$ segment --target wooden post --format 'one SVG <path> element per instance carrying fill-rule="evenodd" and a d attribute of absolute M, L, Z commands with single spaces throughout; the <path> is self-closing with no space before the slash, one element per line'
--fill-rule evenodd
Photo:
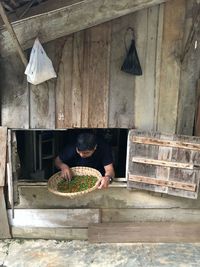
<path fill-rule="evenodd" d="M 0 4 L 0 14 L 4 22 L 6 27 L 7 27 L 7 29 L 11 36 L 16 47 L 22 61 L 25 66 L 26 67 L 28 63 L 28 62 L 24 53 L 22 49 L 15 33 L 13 29 L 11 24 L 10 23 L 3 7 L 1 1 Z"/>

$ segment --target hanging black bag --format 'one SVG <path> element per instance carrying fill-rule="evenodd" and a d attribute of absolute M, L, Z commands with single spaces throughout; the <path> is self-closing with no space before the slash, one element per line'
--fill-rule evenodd
<path fill-rule="evenodd" d="M 142 75 L 142 71 L 138 56 L 135 44 L 135 42 L 134 37 L 131 42 L 131 44 L 129 50 L 128 49 L 126 57 L 121 68 L 121 70 L 127 73 L 135 75 Z M 134 29 L 130 28 L 126 30 L 128 31 L 130 29 L 133 31 L 133 30 Z M 126 41 L 125 43 L 125 48 L 126 46 Z M 127 51 L 127 48 L 126 49 Z"/>

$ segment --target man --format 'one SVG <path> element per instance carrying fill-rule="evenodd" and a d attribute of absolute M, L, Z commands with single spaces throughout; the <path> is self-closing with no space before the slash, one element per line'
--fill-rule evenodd
<path fill-rule="evenodd" d="M 78 136 L 77 140 L 76 145 L 69 145 L 64 149 L 62 153 L 59 154 L 55 160 L 55 164 L 57 168 L 61 170 L 63 177 L 70 180 L 72 176 L 70 168 L 71 167 L 81 166 L 94 168 L 100 171 L 102 175 L 102 179 L 98 183 L 98 189 L 107 188 L 109 184 L 112 180 L 115 174 L 113 164 L 112 154 L 111 149 L 108 144 L 107 144 L 100 139 L 97 139 L 95 135 L 91 133 L 83 133 Z"/>

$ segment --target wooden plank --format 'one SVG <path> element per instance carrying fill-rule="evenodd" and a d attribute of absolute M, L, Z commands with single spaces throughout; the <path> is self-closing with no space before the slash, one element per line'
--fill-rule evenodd
<path fill-rule="evenodd" d="M 145 158 L 139 157 L 132 157 L 132 162 L 140 163 L 144 164 L 157 165 L 165 167 L 180 168 L 188 169 L 193 170 L 198 167 L 200 167 L 200 166 L 195 165 L 193 164 L 177 162 L 172 162 L 161 160 L 157 160 Z"/>
<path fill-rule="evenodd" d="M 11 23 L 23 49 L 26 49 L 32 46 L 34 40 L 39 33 L 41 42 L 48 42 L 54 39 L 91 27 L 133 12 L 145 8 L 162 3 L 168 0 L 135 0 L 134 2 L 131 0 L 124 0 L 119 3 L 114 0 L 99 1 L 97 0 L 91 0 L 79 1 L 76 0 L 67 2 L 65 7 L 42 14 L 27 18 L 17 22 Z M 5 56 L 14 51 L 14 46 L 8 33 L 6 30 L 2 30 L 0 35 L 1 49 L 1 54 Z M 38 25 L 40 24 L 39 31 L 38 33 Z"/>
<path fill-rule="evenodd" d="M 88 81 L 89 91 L 89 99 L 88 109 L 88 127 L 99 128 L 106 128 L 108 125 L 108 104 L 109 82 L 109 72 L 110 50 L 111 26 L 110 22 L 94 27 L 87 30 L 86 35 L 89 34 L 89 43 L 86 45 L 89 45 L 89 58 L 83 60 L 87 60 L 88 64 L 88 73 L 86 73 Z M 83 107 L 84 109 L 84 102 Z"/>
<path fill-rule="evenodd" d="M 163 180 L 155 178 L 150 177 L 138 176 L 129 174 L 129 180 L 136 182 L 146 183 L 147 184 L 152 184 L 154 185 L 165 186 L 180 189 L 184 190 L 189 191 L 195 192 L 197 187 L 197 185 L 196 184 L 184 183 L 180 182 L 176 182 L 174 178 L 174 181 Z"/>
<path fill-rule="evenodd" d="M 167 147 L 159 147 L 158 154 L 158 160 L 166 160 L 171 162 L 172 160 L 172 152 L 173 148 Z M 171 169 L 170 167 L 166 167 L 164 168 L 160 166 L 157 166 L 156 169 L 155 177 L 158 178 L 168 180 L 170 179 L 170 173 Z M 165 189 L 166 194 L 168 191 L 168 187 L 166 187 Z M 172 137 L 173 139 L 173 136 Z"/>
<path fill-rule="evenodd" d="M 159 114 L 158 115 L 159 103 L 160 84 L 161 80 L 161 65 L 162 59 L 161 61 L 162 49 L 163 32 L 164 14 L 164 4 L 161 4 L 159 7 L 158 21 L 157 36 L 156 54 L 155 79 L 155 83 L 154 102 L 154 128 L 153 126 L 154 131 L 157 131 L 158 122 L 158 118 Z"/>
<path fill-rule="evenodd" d="M 55 105 L 52 100 L 54 99 L 54 82 L 52 81 L 48 81 L 41 84 L 34 86 L 36 85 L 30 85 L 30 90 L 31 88 L 30 95 L 30 128 L 37 129 L 54 129 L 55 127 L 55 119 L 54 117 Z"/>
<path fill-rule="evenodd" d="M 159 96 L 158 109 L 158 119 L 157 130 L 161 132 L 176 133 L 177 113 L 178 108 L 179 86 L 181 65 L 180 62 L 180 57 L 179 55 L 182 44 L 183 34 L 183 25 L 185 17 L 185 0 L 173 0 L 175 1 L 170 1 L 165 4 L 164 9 L 163 39 L 161 61 L 160 84 Z"/>
<path fill-rule="evenodd" d="M 135 32 L 136 36 L 136 46 L 138 53 L 139 58 L 143 71 L 143 75 L 135 78 L 135 95 L 134 99 L 135 111 L 135 116 L 134 127 L 145 130 L 153 130 L 154 128 L 155 99 L 156 69 L 156 59 L 157 53 L 162 52 L 157 50 L 157 39 L 159 16 L 159 6 L 157 6 L 137 12 Z"/>
<path fill-rule="evenodd" d="M 196 105 L 195 120 L 195 124 L 194 135 L 196 136 L 200 136 L 200 78 L 197 83 L 196 98 Z"/>
<path fill-rule="evenodd" d="M 81 116 L 82 104 L 84 107 L 84 103 L 82 103 L 82 96 L 83 78 L 84 68 L 83 70 L 83 65 L 84 57 L 83 59 L 84 39 L 84 32 L 82 31 L 74 34 L 73 45 L 73 62 L 72 83 L 72 97 L 71 101 L 72 101 L 71 105 L 72 109 L 72 127 L 81 127 Z"/>
<path fill-rule="evenodd" d="M 11 229 L 13 238 L 26 238 L 30 239 L 31 238 L 38 239 L 43 238 L 41 239 L 66 240 L 87 240 L 88 238 L 88 229 L 86 228 L 64 228 L 66 227 L 59 228 L 55 228 L 35 227 L 18 227 L 12 226 Z"/>
<path fill-rule="evenodd" d="M 42 227 L 46 228 L 71 227 L 75 228 L 78 227 L 83 227 L 81 228 L 88 227 L 88 223 L 95 223 L 100 222 L 100 216 L 99 209 L 15 209 L 15 218 L 12 218 L 11 210 L 8 210 L 9 221 L 11 226 L 18 227 Z"/>
<path fill-rule="evenodd" d="M 16 131 L 12 130 L 11 133 L 11 138 L 12 156 L 11 154 L 12 167 L 13 185 L 13 201 L 14 203 L 18 203 L 18 187 L 17 189 L 20 173 L 21 175 L 21 164 L 18 150 L 18 146 L 17 135 Z M 25 164 L 26 166 L 26 163 Z M 13 206 L 14 208 L 14 205 Z"/>
<path fill-rule="evenodd" d="M 28 63 L 27 59 L 21 47 L 17 37 L 15 33 L 11 24 L 10 23 L 5 11 L 1 2 L 0 3 L 0 13 L 3 20 L 7 29 L 11 36 L 12 40 L 12 41 L 14 44 L 24 65 L 26 67 Z"/>
<path fill-rule="evenodd" d="M 128 46 L 129 46 L 131 41 L 132 35 L 131 31 L 126 34 L 126 32 L 129 27 L 136 28 L 136 22 L 137 12 L 133 13 L 111 21 L 112 32 L 111 45 L 110 68 L 110 80 L 109 103 L 109 127 L 114 128 L 134 128 L 134 99 L 135 95 L 134 82 L 135 76 L 131 75 L 125 73 L 120 70 L 123 60 L 126 55 L 126 49 L 124 43 L 125 38 Z"/>
<path fill-rule="evenodd" d="M 83 50 L 84 56 L 84 60 L 83 64 L 84 72 L 83 79 L 82 98 L 82 102 L 81 119 L 81 123 L 82 127 L 88 127 L 89 123 L 89 106 L 90 88 L 90 81 L 88 76 L 90 72 L 90 66 L 89 62 L 90 56 L 90 40 L 91 38 L 88 30 L 85 30 L 84 33 L 85 33 L 84 40 L 84 52 Z"/>
<path fill-rule="evenodd" d="M 5 127 L 0 127 L 0 152 L 1 150 L 0 159 L 0 187 L 3 187 L 5 184 L 5 175 L 6 161 L 6 157 L 7 141 L 7 128 Z"/>
<path fill-rule="evenodd" d="M 76 199 L 76 201 L 69 199 L 68 201 L 64 198 L 52 194 L 47 190 L 46 185 L 41 186 L 33 185 L 25 185 L 21 186 L 18 186 L 19 200 L 19 204 L 15 206 L 15 210 L 18 209 L 40 209 L 41 207 L 45 209 L 54 209 L 61 208 L 74 209 L 82 207 L 90 209 L 105 208 L 115 208 L 117 209 L 122 208 L 149 209 L 166 209 L 166 214 L 168 211 L 168 209 L 193 209 L 200 210 L 200 198 L 194 199 L 188 199 L 171 195 L 164 194 L 160 194 L 139 189 L 133 189 L 127 190 L 127 188 L 110 188 L 107 190 L 98 190 L 87 195 L 83 197 L 85 198 Z"/>
<path fill-rule="evenodd" d="M 194 122 L 196 106 L 195 104 L 197 99 L 196 94 L 196 83 L 199 78 L 200 66 L 200 62 L 199 58 L 200 50 L 199 44 L 200 40 L 200 32 L 199 34 L 200 20 L 196 18 L 198 18 L 199 14 L 199 3 L 194 0 L 186 1 L 187 12 L 186 15 L 184 35 L 184 42 L 185 50 L 181 56 L 182 61 L 181 70 L 180 86 L 179 99 L 179 105 L 177 119 L 177 133 L 191 135 L 193 135 Z M 198 23 L 195 26 L 195 18 Z"/>
<path fill-rule="evenodd" d="M 73 35 L 70 35 L 61 40 L 61 44 L 57 44 L 60 48 L 60 54 L 61 54 L 59 58 L 58 76 L 56 85 L 55 90 L 56 114 L 56 128 L 65 128 L 72 127 L 72 110 L 71 106 L 72 92 L 72 82 L 73 74 L 72 76 L 73 62 Z"/>
<path fill-rule="evenodd" d="M 108 123 L 108 101 L 109 79 L 109 66 L 110 44 L 110 38 L 111 34 L 110 23 L 106 23 L 96 27 L 74 34 L 73 38 L 68 39 L 63 49 L 63 54 L 58 75 L 58 81 L 56 87 L 56 128 L 77 127 L 91 127 L 95 128 L 106 127 Z"/>
<path fill-rule="evenodd" d="M 56 79 L 52 79 L 38 85 L 30 85 L 30 128 L 37 129 L 54 129 L 55 127 L 55 91 Z M 59 52 L 55 53 L 56 49 L 58 49 L 60 43 L 56 40 L 51 42 L 44 46 L 44 49 L 51 60 L 55 68 L 56 71 L 57 67 L 57 62 L 56 55 L 59 59 Z"/>
<path fill-rule="evenodd" d="M 109 223 L 95 224 L 89 225 L 88 232 L 88 236 L 89 242 L 96 243 L 100 243 L 104 242 L 111 243 L 117 243 L 140 242 L 147 242 L 160 243 L 164 242 L 168 243 L 195 242 L 200 242 L 200 223 L 184 223 L 150 222 L 145 222 L 143 223 Z"/>
<path fill-rule="evenodd" d="M 10 230 L 9 227 L 7 214 L 6 209 L 5 201 L 4 196 L 4 192 L 3 187 L 0 187 L 0 239 L 7 238 L 11 238 Z"/>
<path fill-rule="evenodd" d="M 156 138 L 152 138 L 140 136 L 132 136 L 132 142 L 136 143 L 145 144 L 161 146 L 170 147 L 185 149 L 200 151 L 200 144 L 196 143 L 191 143 L 182 141 L 178 141 L 164 140 Z"/>
<path fill-rule="evenodd" d="M 132 222 L 136 223 L 141 222 L 171 222 L 194 223 L 199 223 L 200 219 L 200 210 L 198 209 L 182 209 L 178 208 L 168 209 L 159 208 L 155 209 L 143 208 L 131 208 L 133 209 L 128 208 L 124 209 L 125 208 L 119 208 L 113 209 L 107 208 L 109 209 L 102 209 L 101 211 L 102 221 L 103 223 L 108 222 L 112 223 L 127 222 Z"/>
<path fill-rule="evenodd" d="M 129 136 L 130 140 L 128 144 L 127 176 L 128 178 L 128 173 L 138 176 L 142 176 L 164 180 L 168 180 L 173 183 L 174 179 L 176 182 L 196 184 L 196 191 L 188 191 L 176 188 L 136 182 L 127 180 L 127 186 L 130 188 L 135 188 L 147 190 L 155 192 L 167 193 L 167 194 L 196 199 L 198 197 L 199 179 L 199 168 L 194 167 L 200 165 L 200 153 L 196 149 L 195 145 L 199 146 L 200 141 L 199 137 L 193 137 L 155 133 L 151 132 L 137 131 L 134 130 L 129 132 Z M 143 164 L 132 161 L 132 157 L 139 157 L 144 159 L 143 162 L 147 159 L 148 163 L 156 164 L 157 159 L 163 165 L 167 162 L 171 162 L 164 167 L 158 169 L 157 165 Z M 187 164 L 192 170 L 180 168 L 179 164 L 175 167 L 176 163 L 183 163 L 182 167 L 187 167 Z M 174 146 L 174 142 L 178 142 L 178 147 Z M 161 152 L 160 148 L 168 149 Z M 187 147 L 195 149 L 187 149 Z M 150 158 L 154 161 L 149 161 Z M 193 170 L 192 164 L 194 166 Z M 182 145 L 184 145 L 184 149 Z"/>
<path fill-rule="evenodd" d="M 10 205 L 12 212 L 12 217 L 14 217 L 14 198 L 13 191 L 14 193 L 13 182 L 13 176 L 12 159 L 12 134 L 10 128 L 8 131 L 8 151 L 7 168 L 7 175 L 8 193 L 8 201 Z"/>
<path fill-rule="evenodd" d="M 110 187 L 108 188 L 127 188 L 127 183 L 125 182 L 114 182 L 108 186 Z"/>
<path fill-rule="evenodd" d="M 1 67 L 0 65 L 2 75 L 0 80 L 1 92 L 1 121 L 2 125 L 11 128 L 20 128 L 25 129 L 29 128 L 29 96 L 27 86 L 26 76 L 24 74 L 24 67 L 22 63 L 17 54 L 13 54 L 12 56 L 5 58 L 1 58 Z"/>

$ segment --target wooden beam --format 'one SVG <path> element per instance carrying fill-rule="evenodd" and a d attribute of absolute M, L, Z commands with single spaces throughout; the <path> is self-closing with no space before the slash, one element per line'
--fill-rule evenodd
<path fill-rule="evenodd" d="M 117 208 L 101 209 L 101 216 L 102 223 L 108 222 L 112 223 L 127 222 L 132 222 L 136 223 L 143 222 L 170 222 L 195 223 L 199 223 L 200 221 L 200 210 L 198 209 L 190 209 L 172 208 L 164 209 L 162 207 L 158 208 Z"/>
<path fill-rule="evenodd" d="M 189 135 L 194 135 L 194 130 L 195 114 L 196 106 L 195 104 L 197 99 L 196 92 L 196 83 L 199 78 L 200 68 L 200 33 L 198 23 L 200 26 L 198 15 L 197 15 L 195 20 L 195 14 L 199 9 L 200 3 L 194 0 L 186 1 L 187 10 L 185 23 L 184 30 L 184 38 L 185 48 L 181 58 L 182 62 L 181 67 L 181 73 L 179 89 L 178 109 L 177 118 L 177 122 L 176 133 L 180 134 Z"/>
<path fill-rule="evenodd" d="M 87 228 L 89 223 L 96 223 L 100 222 L 100 214 L 99 209 L 16 209 L 14 219 L 12 216 L 12 210 L 8 209 L 8 213 L 10 225 L 16 227 L 34 227 L 55 228 L 64 227 L 83 228 Z"/>
<path fill-rule="evenodd" d="M 176 243 L 181 242 L 200 242 L 200 223 L 181 223 L 159 222 L 146 222 L 144 223 L 110 223 L 94 224 L 89 226 L 88 232 L 89 242 L 96 243 L 108 242 L 109 243 L 144 242 L 158 243 L 167 242 Z"/>
<path fill-rule="evenodd" d="M 3 7 L 1 1 L 0 4 L 0 14 L 10 35 L 12 44 L 14 44 L 24 65 L 25 65 L 25 67 L 27 66 L 28 62 L 23 51 L 22 50 L 22 49 L 16 35 L 14 30 L 13 29 L 13 28 L 9 21 L 5 11 Z"/>
<path fill-rule="evenodd" d="M 10 238 L 11 236 L 9 227 L 8 218 L 6 210 L 6 206 L 5 202 L 4 193 L 3 187 L 0 187 L 0 239 L 5 238 Z"/>
<path fill-rule="evenodd" d="M 13 238 L 26 238 L 47 239 L 66 240 L 87 240 L 88 238 L 88 229 L 86 228 L 79 228 L 59 227 L 52 228 L 42 227 L 18 227 L 12 226 L 11 229 Z"/>
<path fill-rule="evenodd" d="M 153 165 L 165 167 L 180 168 L 186 169 L 193 170 L 197 167 L 200 167 L 193 164 L 189 163 L 174 162 L 162 160 L 158 160 L 146 158 L 140 157 L 132 157 L 132 162 L 137 163 Z"/>
<path fill-rule="evenodd" d="M 163 140 L 155 138 L 143 137 L 133 136 L 132 138 L 132 142 L 137 143 L 149 145 L 155 145 L 160 146 L 171 147 L 185 149 L 191 150 L 200 151 L 200 144 L 196 143 L 191 143 L 187 142 L 177 141 Z"/>
<path fill-rule="evenodd" d="M 3 187 L 5 184 L 5 177 L 6 161 L 6 154 L 7 150 L 6 152 L 7 146 L 7 128 L 5 127 L 0 127 L 0 152 L 1 150 L 0 159 L 0 187 Z"/>
<path fill-rule="evenodd" d="M 200 136 L 200 78 L 197 83 L 196 98 L 196 105 L 195 120 L 194 135 L 196 136 Z"/>
<path fill-rule="evenodd" d="M 160 67 L 159 98 L 157 102 L 158 106 L 156 111 L 158 115 L 156 128 L 158 132 L 174 133 L 176 132 L 177 114 L 179 95 L 179 86 L 181 69 L 180 58 L 180 53 L 181 49 L 184 30 L 185 10 L 185 2 L 188 1 L 180 0 L 174 0 L 166 3 L 163 13 L 163 22 L 162 45 L 161 58 Z"/>
<path fill-rule="evenodd" d="M 104 209 L 117 208 L 115 209 L 123 208 L 148 209 L 176 209 L 185 209 L 192 210 L 190 209 L 200 210 L 200 198 L 194 199 L 187 199 L 182 197 L 163 195 L 162 198 L 160 193 L 155 193 L 142 190 L 127 190 L 127 188 L 111 188 L 111 187 L 107 190 L 97 190 L 88 194 L 82 198 L 77 198 L 75 202 L 74 199 L 70 199 L 67 201 L 62 197 L 53 194 L 47 191 L 47 187 L 44 185 L 40 186 L 36 184 L 38 183 L 28 185 L 27 183 L 23 185 L 18 185 L 19 203 L 16 208 L 25 209 L 38 209 L 42 207 L 45 209 L 55 209 L 58 207 L 65 209 L 79 209 L 82 207 L 91 209 L 95 209 L 100 207 L 101 209 L 106 208 Z"/>
<path fill-rule="evenodd" d="M 103 1 L 95 0 L 89 0 L 81 1 L 74 0 L 67 3 L 65 7 L 45 13 L 28 18 L 12 23 L 13 28 L 23 49 L 26 49 L 32 46 L 35 38 L 39 35 L 41 43 L 47 42 L 66 35 L 94 26 L 139 10 L 148 7 L 166 2 L 167 0 L 122 0 L 124 1 L 108 0 Z M 1 50 L 1 55 L 5 56 L 13 52 L 15 47 L 7 31 L 3 29 L 0 36 Z"/>
<path fill-rule="evenodd" d="M 168 180 L 164 180 L 155 178 L 142 176 L 134 175 L 129 174 L 129 180 L 134 182 L 138 182 L 148 184 L 161 186 L 165 186 L 178 189 L 195 192 L 196 190 L 197 185 L 195 184 L 181 182 Z"/>
<path fill-rule="evenodd" d="M 8 153 L 7 166 L 7 175 L 8 191 L 8 200 L 10 204 L 12 211 L 12 216 L 14 219 L 14 205 L 13 188 L 13 177 L 12 160 L 12 144 L 11 146 L 12 138 L 12 134 L 10 129 L 8 129 L 8 146 L 7 144 L 8 149 Z"/>

